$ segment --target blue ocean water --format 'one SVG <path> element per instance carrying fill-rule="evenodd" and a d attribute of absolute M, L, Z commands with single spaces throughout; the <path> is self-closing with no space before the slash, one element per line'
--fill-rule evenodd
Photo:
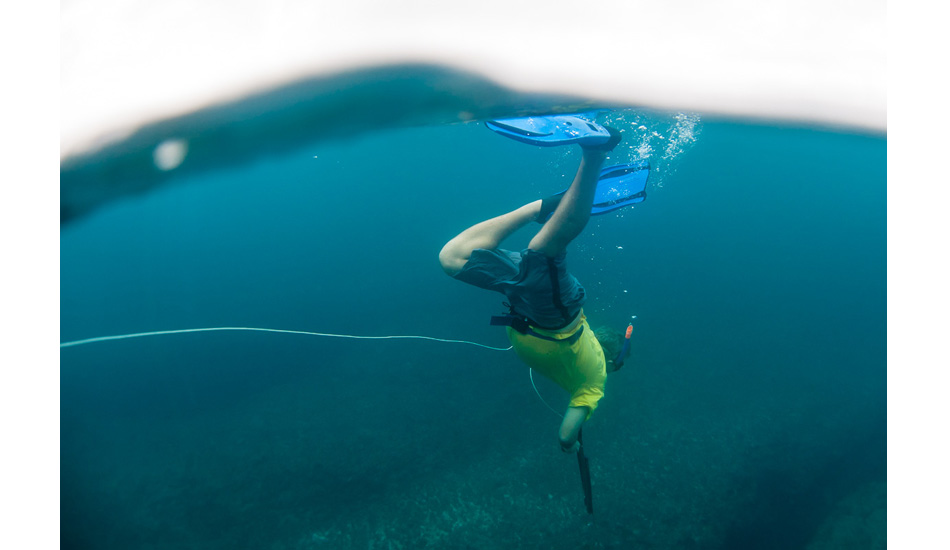
<path fill-rule="evenodd" d="M 593 220 L 568 251 L 568 266 L 589 291 L 585 312 L 593 326 L 634 324 L 633 355 L 608 381 L 607 395 L 584 431 L 593 480 L 595 515 L 586 515 L 574 459 L 557 450 L 558 419 L 540 402 L 514 353 L 422 340 L 354 340 L 271 333 L 221 332 L 170 335 L 90 344 L 61 350 L 61 523 L 63 548 L 710 548 L 884 548 L 886 492 L 886 138 L 836 131 L 631 110 L 602 115 L 626 135 L 608 163 L 648 159 L 654 167 L 645 203 Z M 451 280 L 439 268 L 437 254 L 447 240 L 470 225 L 567 187 L 581 157 L 575 148 L 536 148 L 505 139 L 474 123 L 390 129 L 310 143 L 249 162 L 178 179 L 148 194 L 116 201 L 62 227 L 61 238 L 61 340 L 198 327 L 245 326 L 357 335 L 423 335 L 507 347 L 505 335 L 486 321 L 503 310 L 501 297 Z M 558 409 L 567 402 L 556 386 L 538 378 L 539 392 Z M 523 248 L 537 226 L 513 235 L 508 248 Z"/>

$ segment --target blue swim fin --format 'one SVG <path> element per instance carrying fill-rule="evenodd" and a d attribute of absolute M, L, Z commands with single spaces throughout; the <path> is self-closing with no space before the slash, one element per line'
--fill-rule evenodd
<path fill-rule="evenodd" d="M 574 144 L 579 144 L 583 146 L 593 146 L 604 145 L 611 139 L 611 135 L 605 127 L 575 115 L 554 115 L 550 116 L 515 118 L 490 121 L 485 123 L 488 128 L 502 135 L 521 142 L 541 146 L 556 146 Z"/>
<path fill-rule="evenodd" d="M 635 163 L 610 166 L 602 169 L 598 182 L 592 207 L 591 215 L 599 215 L 614 211 L 627 206 L 642 202 L 647 198 L 645 189 L 650 171 L 650 165 L 648 161 L 640 161 Z M 543 224 L 550 218 L 566 190 L 542 200 L 542 207 L 536 221 Z"/>

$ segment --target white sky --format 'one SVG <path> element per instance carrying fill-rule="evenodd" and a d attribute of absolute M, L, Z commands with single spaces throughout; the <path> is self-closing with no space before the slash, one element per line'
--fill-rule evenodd
<path fill-rule="evenodd" d="M 62 154 L 86 149 L 95 137 L 129 130 L 144 123 L 298 78 L 384 63 L 431 62 L 469 70 L 518 90 L 560 92 L 613 102 L 726 114 L 760 116 L 852 125 L 881 131 L 886 125 L 885 3 L 881 0 L 728 0 L 576 1 L 554 0 L 481 0 L 470 5 L 433 0 L 348 0 L 342 3 L 305 0 L 65 0 L 61 5 Z"/>

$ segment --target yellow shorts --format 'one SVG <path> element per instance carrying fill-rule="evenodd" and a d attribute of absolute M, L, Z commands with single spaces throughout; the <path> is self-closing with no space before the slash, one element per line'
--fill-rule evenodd
<path fill-rule="evenodd" d="M 535 332 L 559 340 L 568 340 L 578 331 L 584 331 L 574 344 L 550 341 L 527 334 L 521 334 L 509 326 L 507 330 L 509 338 L 519 358 L 531 368 L 549 378 L 570 393 L 571 397 L 569 405 L 573 407 L 585 407 L 589 409 L 587 419 L 597 407 L 599 401 L 604 395 L 607 374 L 604 354 L 601 346 L 587 322 L 585 315 L 581 312 L 581 320 L 576 329 L 569 333 L 558 333 L 532 327 Z"/>

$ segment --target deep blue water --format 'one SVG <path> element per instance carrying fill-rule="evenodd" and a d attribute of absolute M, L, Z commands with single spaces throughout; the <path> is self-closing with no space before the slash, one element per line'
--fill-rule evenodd
<path fill-rule="evenodd" d="M 831 131 L 703 119 L 677 155 L 664 149 L 675 134 L 672 116 L 629 112 L 608 115 L 627 135 L 612 162 L 649 158 L 656 168 L 644 204 L 594 220 L 569 249 L 568 266 L 587 288 L 590 324 L 622 327 L 636 314 L 633 357 L 608 382 L 607 395 L 585 431 L 597 509 L 592 521 L 584 511 L 575 461 L 557 450 L 557 419 L 534 395 L 525 369 L 512 353 L 427 341 L 371 341 L 243 332 L 187 334 L 89 344 L 61 351 L 61 523 L 63 548 L 765 548 L 884 547 L 886 445 L 886 139 Z M 507 346 L 503 332 L 487 325 L 488 316 L 502 312 L 503 298 L 444 276 L 436 258 L 443 243 L 467 226 L 565 188 L 580 159 L 578 150 L 520 145 L 473 123 L 380 131 L 338 141 L 323 141 L 228 169 L 179 180 L 148 194 L 116 202 L 63 227 L 61 234 L 61 340 L 196 327 L 245 326 L 360 335 L 423 335 Z M 559 409 L 567 400 L 554 385 L 538 379 L 540 392 Z M 507 247 L 524 248 L 537 226 L 516 234 Z M 655 130 L 650 149 L 636 147 Z"/>

